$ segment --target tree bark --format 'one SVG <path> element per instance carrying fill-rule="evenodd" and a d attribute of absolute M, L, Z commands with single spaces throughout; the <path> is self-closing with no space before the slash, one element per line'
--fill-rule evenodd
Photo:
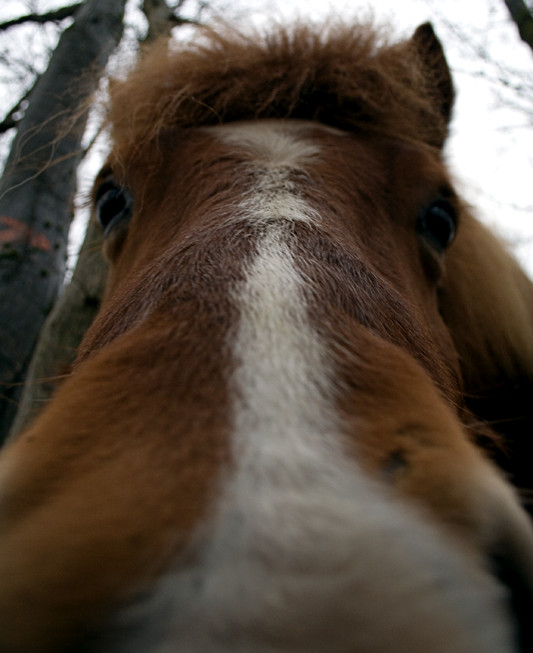
<path fill-rule="evenodd" d="M 15 437 L 36 415 L 48 401 L 75 358 L 77 349 L 81 340 L 97 311 L 103 291 L 107 274 L 107 267 L 100 253 L 100 245 L 102 238 L 101 230 L 96 223 L 90 222 L 72 280 L 48 317 L 44 325 L 31 363 L 18 412 L 10 433 L 10 438 Z M 144 0 L 142 9 L 148 21 L 148 30 L 143 42 L 147 43 L 164 36 L 169 37 L 173 27 L 189 23 L 199 24 L 199 20 L 183 18 L 175 13 L 180 11 L 187 0 L 181 0 L 175 8 L 171 9 L 165 0 Z M 198 19 L 203 6 L 199 5 Z"/>
<path fill-rule="evenodd" d="M 521 38 L 533 51 L 533 13 L 523 0 L 505 0 L 505 3 L 518 29 Z"/>
<path fill-rule="evenodd" d="M 18 400 L 34 347 L 46 316 L 52 308 L 64 278 L 66 242 L 72 215 L 72 201 L 76 185 L 76 171 L 81 155 L 81 142 L 89 108 L 88 98 L 95 90 L 108 58 L 120 40 L 122 33 L 125 0 L 86 0 L 75 15 L 74 24 L 63 33 L 46 71 L 38 81 L 30 97 L 30 104 L 19 126 L 0 184 L 0 442 L 6 437 L 17 410 Z"/>
<path fill-rule="evenodd" d="M 105 284 L 107 273 L 107 265 L 102 255 L 102 229 L 96 221 L 90 221 L 71 281 L 59 298 L 44 324 L 28 371 L 28 375 L 16 417 L 13 423 L 9 438 L 15 437 L 37 414 L 50 398 L 65 374 L 69 372 L 81 340 L 94 318 L 99 307 Z"/>

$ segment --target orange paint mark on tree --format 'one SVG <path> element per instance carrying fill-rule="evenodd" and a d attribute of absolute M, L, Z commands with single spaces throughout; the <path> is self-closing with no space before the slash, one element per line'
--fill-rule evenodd
<path fill-rule="evenodd" d="M 0 244 L 14 243 L 23 241 L 27 241 L 31 246 L 43 251 L 52 251 L 52 246 L 48 238 L 41 234 L 35 232 L 22 221 L 9 216 L 0 216 Z"/>

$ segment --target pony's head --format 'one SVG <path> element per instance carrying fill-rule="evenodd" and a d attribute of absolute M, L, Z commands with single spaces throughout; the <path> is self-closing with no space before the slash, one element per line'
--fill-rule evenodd
<path fill-rule="evenodd" d="M 457 193 L 442 156 L 453 103 L 453 85 L 442 49 L 430 25 L 423 25 L 406 41 L 392 44 L 368 25 L 319 29 L 299 26 L 258 37 L 228 31 L 202 32 L 192 45 L 159 45 L 124 79 L 113 84 L 109 114 L 114 147 L 94 187 L 95 218 L 102 222 L 111 269 L 102 309 L 83 341 L 73 373 L 34 424 L 7 447 L 0 462 L 0 649 L 2 653 L 219 651 L 224 652 L 511 653 L 531 646 L 529 618 L 533 588 L 533 534 L 512 485 L 529 488 L 531 480 L 523 459 L 531 412 L 526 401 L 533 369 L 533 293 L 531 283 L 496 238 L 476 221 Z"/>

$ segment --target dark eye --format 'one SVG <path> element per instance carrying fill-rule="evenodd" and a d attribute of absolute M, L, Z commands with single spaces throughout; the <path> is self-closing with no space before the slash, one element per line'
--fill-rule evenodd
<path fill-rule="evenodd" d="M 451 244 L 455 237 L 457 226 L 457 215 L 455 207 L 448 201 L 440 198 L 424 208 L 419 217 L 417 223 L 417 231 L 436 250 L 441 254 Z"/>
<path fill-rule="evenodd" d="M 114 181 L 106 181 L 100 187 L 96 195 L 95 207 L 98 219 L 106 234 L 120 222 L 129 218 L 131 215 L 133 203 L 133 198 L 130 192 L 126 189 L 119 187 Z"/>

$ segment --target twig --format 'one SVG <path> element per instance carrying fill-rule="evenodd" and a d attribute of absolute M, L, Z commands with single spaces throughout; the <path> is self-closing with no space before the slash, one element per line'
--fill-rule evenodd
<path fill-rule="evenodd" d="M 84 2 L 79 2 L 77 3 L 41 14 L 32 13 L 0 23 L 0 31 L 3 31 L 15 26 L 30 22 L 41 24 L 52 21 L 60 21 L 73 15 Z"/>

